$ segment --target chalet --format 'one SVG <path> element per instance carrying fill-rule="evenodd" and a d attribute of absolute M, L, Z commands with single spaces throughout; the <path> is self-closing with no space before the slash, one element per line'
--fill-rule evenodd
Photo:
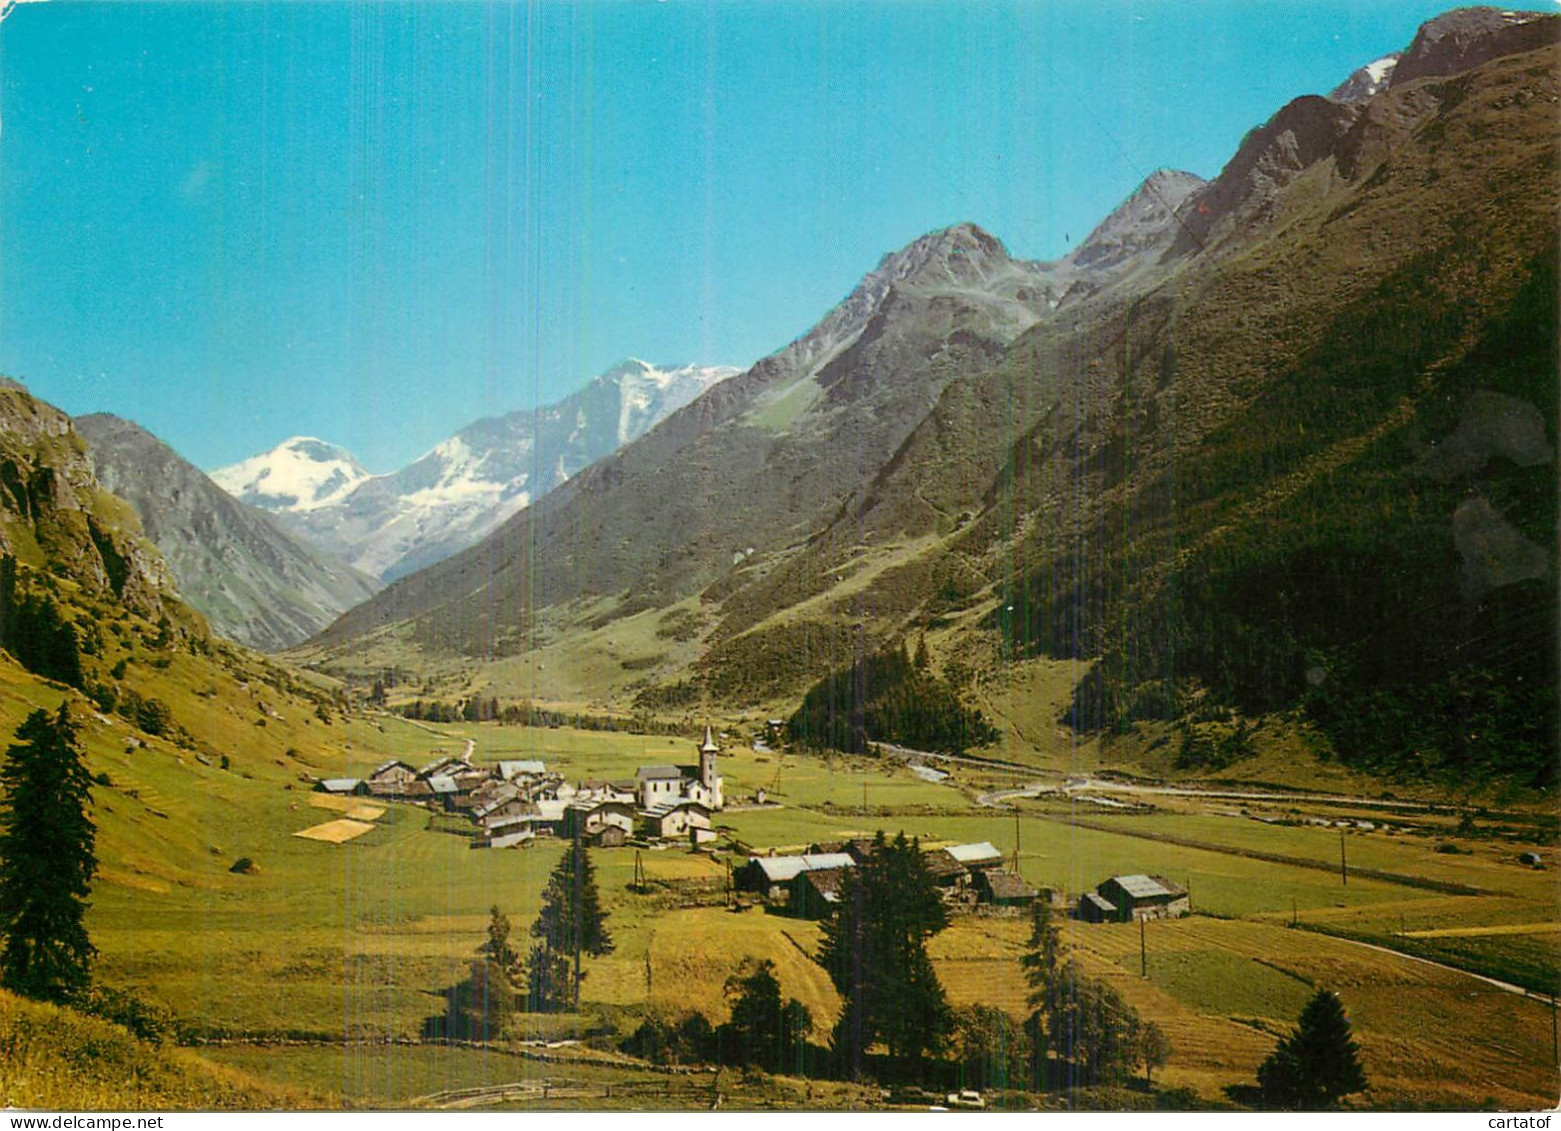
<path fill-rule="evenodd" d="M 426 765 L 418 771 L 416 775 L 419 779 L 427 780 L 435 776 L 447 776 L 452 777 L 459 772 L 472 769 L 471 765 L 463 758 L 451 756 L 444 756 Z"/>
<path fill-rule="evenodd" d="M 768 899 L 777 900 L 787 897 L 790 885 L 797 875 L 809 871 L 854 868 L 857 862 L 843 852 L 826 854 L 761 857 L 751 857 L 746 865 L 735 873 L 734 880 L 738 889 L 756 892 Z"/>
<path fill-rule="evenodd" d="M 383 763 L 374 770 L 367 779 L 371 787 L 376 784 L 383 786 L 406 784 L 416 779 L 417 771 L 408 763 L 394 759 Z"/>
<path fill-rule="evenodd" d="M 1135 874 L 1112 877 L 1097 886 L 1092 913 L 1098 911 L 1102 917 L 1091 921 L 1118 921 L 1127 922 L 1135 920 L 1179 917 L 1188 913 L 1190 905 L 1187 891 L 1160 876 Z M 1087 894 L 1080 903 L 1080 918 L 1090 918 L 1084 913 L 1084 901 L 1091 899 Z"/>
<path fill-rule="evenodd" d="M 483 832 L 474 842 L 473 847 L 486 847 L 495 848 L 512 847 L 534 838 L 536 834 L 536 824 L 534 814 L 513 814 L 497 818 L 490 824 L 485 827 Z"/>
<path fill-rule="evenodd" d="M 455 779 L 449 776 L 438 774 L 425 779 L 432 796 L 433 800 L 443 805 L 447 810 L 454 808 L 453 802 L 462 792 Z"/>
<path fill-rule="evenodd" d="M 641 811 L 640 815 L 646 826 L 648 835 L 657 839 L 672 839 L 687 836 L 690 829 L 710 829 L 711 810 L 705 805 L 690 801 L 680 801 L 675 803 Z"/>
<path fill-rule="evenodd" d="M 536 804 L 517 800 L 492 811 L 476 819 L 482 835 L 491 837 L 498 830 L 524 824 L 530 832 L 535 833 L 541 820 L 541 812 Z"/>
<path fill-rule="evenodd" d="M 832 914 L 841 901 L 848 872 L 845 868 L 804 871 L 795 876 L 791 884 L 790 907 L 792 914 L 805 919 L 822 919 Z"/>
<path fill-rule="evenodd" d="M 567 802 L 545 799 L 538 799 L 532 802 L 536 810 L 535 826 L 538 833 L 546 833 L 559 836 L 564 832 L 567 815 Z"/>
<path fill-rule="evenodd" d="M 497 763 L 497 775 L 507 782 L 523 776 L 534 777 L 541 777 L 546 774 L 545 763 L 539 760 L 502 760 Z"/>
<path fill-rule="evenodd" d="M 1027 906 L 1035 900 L 1040 893 L 1015 873 L 997 868 L 976 872 L 975 880 L 978 902 L 1003 907 Z"/>
<path fill-rule="evenodd" d="M 576 833 L 588 839 L 597 839 L 604 829 L 611 827 L 616 828 L 622 833 L 624 841 L 633 834 L 635 812 L 631 805 L 617 801 L 583 802 L 568 803 L 566 809 L 565 830 L 570 836 Z"/>

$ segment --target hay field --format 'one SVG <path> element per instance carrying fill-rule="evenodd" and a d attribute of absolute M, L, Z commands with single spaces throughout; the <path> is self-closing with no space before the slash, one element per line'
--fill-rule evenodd
<path fill-rule="evenodd" d="M 295 832 L 293 836 L 334 844 L 345 843 L 373 830 L 375 826 L 369 823 L 344 818 L 323 823 Z"/>

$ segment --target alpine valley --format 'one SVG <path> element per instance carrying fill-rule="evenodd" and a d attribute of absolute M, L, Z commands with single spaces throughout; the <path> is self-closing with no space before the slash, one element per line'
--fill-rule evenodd
<path fill-rule="evenodd" d="M 473 422 L 401 470 L 374 475 L 328 439 L 300 436 L 207 476 L 136 424 L 102 413 L 72 418 L 9 379 L 0 388 L 0 726 L 66 707 L 91 776 L 97 867 L 85 920 L 93 948 L 91 991 L 49 1002 L 0 988 L 0 1100 L 21 1108 L 760 1109 L 1535 1109 L 1555 1103 L 1558 952 L 1557 478 L 1561 15 L 1471 7 L 1426 22 L 1408 45 L 1256 124 L 1214 178 L 1156 169 L 1061 259 L 1028 262 L 972 221 L 891 250 L 816 324 L 746 369 L 623 361 L 558 403 Z"/>

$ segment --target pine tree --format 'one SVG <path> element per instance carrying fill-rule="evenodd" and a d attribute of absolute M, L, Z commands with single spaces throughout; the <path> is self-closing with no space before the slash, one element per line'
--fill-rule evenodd
<path fill-rule="evenodd" d="M 0 931 L 5 941 L 0 957 L 0 984 L 27 997 L 65 1003 L 86 989 L 94 950 L 83 922 L 91 880 L 96 871 L 95 828 L 89 814 L 91 778 L 84 763 L 75 725 L 63 703 L 54 717 L 42 710 L 34 711 L 18 729 L 0 777 L 6 795 L 0 805 Z"/>
<path fill-rule="evenodd" d="M 1274 1053 L 1259 1067 L 1258 1078 L 1265 1105 L 1284 1109 L 1317 1110 L 1333 1107 L 1341 1097 L 1364 1090 L 1367 1086 L 1346 1012 L 1338 996 L 1323 988 L 1311 999 L 1301 1014 L 1296 1030 L 1280 1041 Z"/>
<path fill-rule="evenodd" d="M 550 876 L 544 893 L 542 909 L 530 932 L 536 940 L 528 960 L 532 1007 L 543 1012 L 578 1009 L 583 955 L 599 956 L 612 951 L 611 937 L 605 925 L 607 913 L 602 910 L 592 865 L 582 839 L 577 834 Z"/>

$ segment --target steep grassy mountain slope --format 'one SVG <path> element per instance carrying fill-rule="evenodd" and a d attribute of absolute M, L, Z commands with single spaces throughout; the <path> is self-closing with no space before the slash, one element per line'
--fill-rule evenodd
<path fill-rule="evenodd" d="M 375 580 L 298 541 L 264 513 L 239 503 L 156 438 L 131 422 L 100 413 L 75 419 L 75 430 L 90 443 L 89 459 L 102 485 L 134 507 L 146 535 L 158 546 L 184 599 L 206 616 L 215 632 L 261 650 L 277 650 L 300 642 L 379 589 Z"/>
<path fill-rule="evenodd" d="M 606 599 L 611 607 L 592 613 L 596 621 L 669 605 L 716 582 L 728 590 L 766 572 L 776 556 L 802 543 L 890 458 L 949 382 L 991 363 L 1014 338 L 1083 286 L 1100 286 L 1123 271 L 1119 245 L 1150 245 L 1168 229 L 1170 209 L 1198 181 L 1168 174 L 1152 190 L 1152 204 L 1112 224 L 1110 246 L 1081 245 L 1102 252 L 1096 264 L 1030 264 L 1011 259 L 996 238 L 969 224 L 934 233 L 890 256 L 808 334 L 739 377 L 729 379 L 613 457 L 602 461 L 532 507 L 474 550 L 404 581 L 331 627 L 321 638 L 328 647 L 413 617 L 416 644 L 426 652 L 501 655 L 529 645 L 520 627 L 527 613 L 584 599 Z"/>
<path fill-rule="evenodd" d="M 1553 762 L 1554 528 L 1556 101 L 1554 48 L 1501 58 L 1465 75 L 1397 84 L 1351 116 L 1304 101 L 1280 112 L 1186 211 L 1205 220 L 1184 230 L 1186 267 L 1132 299 L 1081 304 L 1069 325 L 1041 324 L 987 374 L 952 387 L 856 510 L 772 582 L 773 600 L 750 600 L 749 610 L 793 603 L 868 544 L 935 534 L 937 550 L 852 601 L 884 634 L 982 596 L 1001 599 L 986 623 L 1022 652 L 1105 658 L 1077 697 L 1078 722 L 1090 726 L 1187 713 L 1201 694 L 1254 713 L 1307 702 L 1346 757 L 1401 770 L 1456 767 L 1548 775 Z M 1321 155 L 1298 169 L 1287 158 L 1300 147 Z"/>
<path fill-rule="evenodd" d="M 1556 17 L 1522 22 L 1456 12 L 1428 26 L 1403 58 L 1423 60 L 1360 102 L 1301 97 L 1250 133 L 1216 180 L 1156 177 L 1065 263 L 1015 265 L 977 228 L 950 229 L 898 253 L 806 338 L 718 389 L 445 569 L 416 576 L 334 625 L 313 653 L 491 657 L 529 649 L 553 659 L 615 640 L 680 642 L 640 658 L 646 703 L 782 701 L 862 654 L 924 628 L 946 634 L 936 649 L 967 667 L 1031 656 L 1103 658 L 1075 695 L 1074 722 L 1088 727 L 1304 706 L 1345 758 L 1407 772 L 1458 767 L 1540 773 L 1554 715 L 1552 649 L 1536 641 L 1553 618 L 1556 133 Z M 625 689 L 596 668 L 576 687 Z"/>

